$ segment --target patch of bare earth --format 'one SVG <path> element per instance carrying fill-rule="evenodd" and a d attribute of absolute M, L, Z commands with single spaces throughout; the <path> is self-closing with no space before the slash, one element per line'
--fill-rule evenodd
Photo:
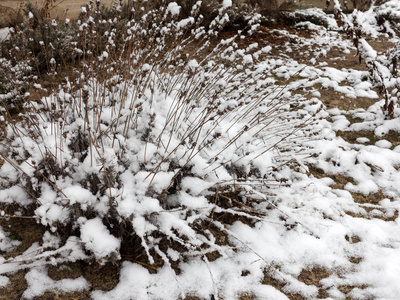
<path fill-rule="evenodd" d="M 33 243 L 38 242 L 42 239 L 44 232 L 43 226 L 37 225 L 36 220 L 27 218 L 8 218 L 10 219 L 0 218 L 0 226 L 7 232 L 8 232 L 11 239 L 20 241 L 22 243 L 11 252 L 5 255 L 1 253 L 6 259 L 20 255 L 28 249 Z M 22 299 L 22 294 L 28 288 L 25 278 L 27 272 L 26 270 L 22 270 L 8 276 L 10 280 L 10 284 L 1 289 L 0 290 L 0 300 Z M 14 212 L 11 206 L 4 207 L 2 204 L 0 210 L 4 210 L 6 214 L 12 215 Z"/>
<path fill-rule="evenodd" d="M 81 10 L 81 7 L 88 3 L 88 0 L 56 0 L 50 8 L 49 13 L 52 18 L 58 17 L 63 18 L 76 18 L 79 14 Z M 13 9 L 11 10 L 18 11 L 21 7 L 23 8 L 26 3 L 30 2 L 39 6 L 37 7 L 42 7 L 44 0 L 29 1 L 27 0 L 0 0 L 0 5 L 8 9 Z M 112 0 L 101 0 L 101 4 L 107 6 L 105 7 L 110 7 L 116 1 Z"/>
<path fill-rule="evenodd" d="M 0 4 L 0 28 L 7 27 L 10 22 L 11 22 L 14 11 L 12 8 L 1 5 L 1 1 Z"/>
<path fill-rule="evenodd" d="M 322 268 L 316 267 L 306 269 L 301 272 L 297 279 L 307 285 L 312 285 L 318 287 L 318 293 L 317 298 L 320 299 L 328 298 L 329 296 L 328 292 L 324 289 L 320 283 L 321 280 L 330 276 L 332 274 L 327 270 Z M 303 296 L 299 294 L 291 294 L 284 290 L 287 283 L 283 280 L 278 278 L 271 272 L 266 271 L 264 275 L 263 284 L 269 285 L 274 287 L 280 291 L 284 294 L 291 300 L 299 300 L 308 299 Z"/>
<path fill-rule="evenodd" d="M 329 288 L 325 289 L 322 287 L 321 280 L 326 278 L 330 276 L 333 272 L 327 270 L 319 267 L 314 267 L 312 268 L 306 269 L 301 272 L 297 279 L 307 285 L 312 285 L 318 288 L 318 292 L 317 299 L 325 299 L 330 297 L 328 292 Z M 285 291 L 286 283 L 281 279 L 277 279 L 273 272 L 265 271 L 263 283 L 274 287 L 280 291 L 284 294 L 291 300 L 304 300 L 309 299 L 299 294 L 291 294 Z M 355 299 L 349 295 L 353 289 L 364 289 L 368 287 L 366 285 L 354 286 L 346 285 L 342 285 L 337 287 L 339 291 L 345 294 L 346 300 L 351 300 Z M 349 261 L 354 264 L 359 264 L 363 258 L 358 257 L 350 257 Z M 351 237 L 346 236 L 346 238 L 349 242 L 356 243 L 360 241 L 360 240 L 357 236 Z M 252 300 L 255 298 L 247 298 Z"/>
<path fill-rule="evenodd" d="M 366 145 L 373 145 L 377 142 L 381 140 L 385 140 L 389 141 L 392 145 L 391 149 L 393 149 L 397 146 L 400 145 L 400 132 L 394 131 L 389 131 L 388 134 L 381 136 L 375 136 L 374 131 L 362 130 L 360 131 L 338 131 L 337 130 L 336 135 L 341 137 L 346 141 L 353 144 L 358 143 L 357 139 L 361 137 L 364 137 L 369 139 L 369 141 L 364 143 Z"/>
<path fill-rule="evenodd" d="M 377 218 L 386 221 L 395 221 L 399 216 L 399 210 L 391 211 L 386 208 L 380 206 L 379 202 L 385 199 L 389 199 L 392 201 L 394 200 L 386 195 L 385 195 L 381 190 L 375 193 L 363 194 L 354 192 L 350 192 L 355 204 L 361 205 L 364 211 L 363 213 L 346 212 L 349 216 L 360 218 Z M 309 175 L 312 175 L 317 178 L 322 178 L 327 177 L 331 178 L 334 182 L 331 189 L 339 189 L 343 190 L 345 186 L 348 182 L 355 184 L 354 178 L 340 174 L 326 174 L 323 169 L 319 168 L 309 165 Z"/>

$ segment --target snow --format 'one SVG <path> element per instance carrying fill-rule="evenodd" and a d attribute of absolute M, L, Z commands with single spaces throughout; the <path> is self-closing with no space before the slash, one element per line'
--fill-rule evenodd
<path fill-rule="evenodd" d="M 8 277 L 4 276 L 1 276 L 0 274 L 0 288 L 6 287 L 9 283 L 10 281 Z"/>
<path fill-rule="evenodd" d="M 192 59 L 194 60 L 191 60 L 188 62 L 188 66 L 191 71 L 194 72 L 199 66 L 198 62 L 196 61 L 198 60 Z"/>
<path fill-rule="evenodd" d="M 189 17 L 187 18 L 182 20 L 177 23 L 177 31 L 179 31 L 184 28 L 185 28 L 194 23 L 194 21 L 195 21 L 193 17 Z"/>
<path fill-rule="evenodd" d="M 364 137 L 360 137 L 355 140 L 359 143 L 366 143 L 370 141 L 368 138 Z"/>
<path fill-rule="evenodd" d="M 175 2 L 170 2 L 167 7 L 167 12 L 171 13 L 172 16 L 176 16 L 179 15 L 181 7 Z"/>
<path fill-rule="evenodd" d="M 35 297 L 43 295 L 47 291 L 69 292 L 80 291 L 88 289 L 89 285 L 87 281 L 82 277 L 75 279 L 64 279 L 57 281 L 52 280 L 47 274 L 46 270 L 42 268 L 35 268 L 28 272 L 25 277 L 28 284 L 28 289 L 24 290 L 23 297 L 26 299 L 34 299 Z"/>
<path fill-rule="evenodd" d="M 225 9 L 226 9 L 232 6 L 232 0 L 223 0 L 222 6 L 224 10 Z"/>
<path fill-rule="evenodd" d="M 95 299 L 101 300 L 104 299 L 114 300 L 142 299 L 146 299 L 148 294 L 148 290 L 152 277 L 149 273 L 147 269 L 139 265 L 125 262 L 122 267 L 120 274 L 120 282 L 115 289 L 110 292 L 95 291 L 92 295 Z M 164 280 L 168 279 L 170 280 L 170 284 L 174 285 L 174 281 L 173 278 L 167 278 L 163 278 Z M 170 296 L 167 295 L 170 294 L 166 289 L 164 295 L 166 297 L 171 297 L 168 299 L 174 299 Z M 162 285 L 162 282 L 159 284 Z"/>
<path fill-rule="evenodd" d="M 212 182 L 208 182 L 196 177 L 185 177 L 182 181 L 181 186 L 182 184 L 182 190 L 185 191 L 190 191 L 190 194 L 199 195 L 203 191 L 209 189 L 213 184 Z"/>
<path fill-rule="evenodd" d="M 395 0 L 390 0 L 379 6 L 378 10 L 378 14 L 385 16 L 389 16 L 391 18 L 395 20 L 400 20 L 400 5 L 399 1 Z"/>
<path fill-rule="evenodd" d="M 383 148 L 390 148 L 392 147 L 392 143 L 386 140 L 379 140 L 381 141 L 378 141 L 374 144 L 378 147 Z"/>
<path fill-rule="evenodd" d="M 0 41 L 7 39 L 9 36 L 10 29 L 7 27 L 3 28 L 1 28 L 0 31 Z"/>
<path fill-rule="evenodd" d="M 13 240 L 10 238 L 8 233 L 4 231 L 2 227 L 0 225 L 0 251 L 4 252 L 6 253 L 11 251 L 21 244 L 21 242 L 17 240 Z M 4 217 L 3 211 L 2 213 L 2 217 Z M 0 286 L 1 284 L 1 279 L 0 281 Z M 3 281 L 4 283 L 4 278 Z"/>
<path fill-rule="evenodd" d="M 86 249 L 93 252 L 99 258 L 105 258 L 112 255 L 117 253 L 120 247 L 120 240 L 111 235 L 106 227 L 99 218 L 95 218 L 87 221 L 82 220 L 83 224 L 81 226 L 81 239 L 84 244 Z"/>

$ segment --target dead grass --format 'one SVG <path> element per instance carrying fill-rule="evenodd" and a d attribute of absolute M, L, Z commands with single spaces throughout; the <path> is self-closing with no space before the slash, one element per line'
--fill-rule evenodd
<path fill-rule="evenodd" d="M 12 8 L 1 5 L 0 6 L 0 28 L 7 27 L 12 20 L 12 16 L 15 12 Z"/>
<path fill-rule="evenodd" d="M 346 212 L 346 214 L 354 218 L 358 218 L 371 219 L 376 218 L 374 219 L 379 219 L 384 221 L 389 222 L 397 220 L 399 216 L 399 212 L 396 210 L 393 215 L 387 216 L 386 215 L 384 209 L 376 209 L 382 212 L 382 216 L 372 215 L 371 216 L 370 212 L 377 208 L 364 208 L 366 212 L 365 214 L 357 213 L 359 214 L 357 214 L 353 212 Z"/>
<path fill-rule="evenodd" d="M 328 291 L 323 288 L 320 282 L 323 279 L 328 277 L 333 274 L 331 271 L 318 267 L 313 267 L 308 269 L 303 270 L 298 277 L 298 280 L 308 285 L 312 285 L 318 287 L 318 292 L 317 299 L 324 299 L 330 297 Z M 308 299 L 299 294 L 290 294 L 286 292 L 284 288 L 286 283 L 282 281 L 277 279 L 272 275 L 274 273 L 265 272 L 263 283 L 274 287 L 280 291 L 284 294 L 291 300 L 303 300 Z M 346 295 L 346 300 L 352 300 L 354 299 L 347 295 L 355 288 L 364 289 L 368 287 L 366 285 L 356 286 L 343 285 L 338 287 L 339 290 Z M 354 264 L 359 264 L 363 259 L 359 257 L 350 257 L 348 260 Z M 248 299 L 252 300 L 254 298 L 243 298 L 243 300 Z M 357 237 L 354 237 L 354 240 L 358 242 Z"/>
<path fill-rule="evenodd" d="M 330 276 L 331 272 L 325 269 L 318 267 L 313 267 L 302 271 L 298 277 L 298 280 L 308 285 L 313 285 L 320 289 L 317 296 L 318 299 L 328 298 L 329 296 L 326 290 L 323 289 L 320 283 L 321 280 Z M 273 286 L 284 294 L 291 300 L 302 300 L 306 298 L 299 294 L 291 294 L 286 292 L 284 288 L 287 284 L 281 280 L 276 279 L 271 272 L 266 271 L 264 274 L 264 278 L 262 283 L 268 285 Z"/>
<path fill-rule="evenodd" d="M 331 274 L 328 270 L 321 268 L 317 267 L 313 267 L 313 268 L 307 270 L 303 270 L 298 277 L 299 281 L 301 281 L 308 285 L 313 285 L 319 288 L 317 299 L 329 298 L 329 295 L 326 290 L 323 289 L 321 284 L 320 283 L 321 280 L 330 276 Z"/>
<path fill-rule="evenodd" d="M 238 300 L 255 300 L 257 299 L 254 295 L 248 294 L 243 294 L 239 296 Z"/>
<path fill-rule="evenodd" d="M 338 290 L 347 295 L 348 294 L 354 289 L 356 288 L 363 289 L 367 288 L 368 287 L 364 285 L 360 286 L 356 286 L 344 285 L 343 286 L 339 286 L 338 289 Z M 353 298 L 347 297 L 346 296 L 346 300 L 349 299 L 349 300 Z"/>
<path fill-rule="evenodd" d="M 361 257 L 357 257 L 351 256 L 349 259 L 350 262 L 354 264 L 359 264 L 362 260 L 362 258 Z"/>
<path fill-rule="evenodd" d="M 327 178 L 331 178 L 334 182 L 334 183 L 331 187 L 334 189 L 344 189 L 344 186 L 349 182 L 354 184 L 355 183 L 353 178 L 348 176 L 345 176 L 341 174 L 326 174 L 324 170 L 313 165 L 308 165 L 309 171 L 307 175 L 309 176 L 312 175 L 317 178 L 319 179 L 329 177 Z"/>
<path fill-rule="evenodd" d="M 32 244 L 41 240 L 45 231 L 44 227 L 36 223 L 36 219 L 22 218 L 9 218 L 11 219 L 0 218 L 0 225 L 4 230 L 10 234 L 11 239 L 13 239 L 21 241 L 21 244 L 11 252 L 6 254 L 6 258 L 13 257 L 20 255 L 28 249 Z M 14 210 L 12 206 L 1 205 L 0 210 L 4 210 L 7 215 L 14 215 Z"/>
<path fill-rule="evenodd" d="M 348 240 L 348 242 L 353 244 L 361 242 L 360 236 L 359 238 L 357 235 L 350 236 L 346 235 L 345 238 L 347 242 Z"/>
<path fill-rule="evenodd" d="M 262 284 L 269 285 L 275 288 L 284 294 L 291 300 L 304 300 L 305 298 L 299 294 L 290 294 L 284 291 L 283 288 L 285 287 L 286 283 L 286 282 L 277 279 L 272 276 L 272 274 L 266 271 L 263 279 Z"/>
<path fill-rule="evenodd" d="M 341 137 L 346 141 L 350 143 L 354 144 L 358 143 L 356 138 L 365 137 L 369 139 L 368 143 L 367 141 L 364 145 L 373 145 L 377 142 L 381 140 L 386 140 L 393 144 L 392 145 L 391 149 L 393 149 L 397 146 L 400 145 L 400 132 L 394 131 L 391 130 L 387 135 L 381 136 L 376 136 L 373 131 L 362 130 L 360 131 L 340 131 L 340 130 L 336 132 L 336 135 Z M 353 119 L 356 123 L 357 119 Z"/>

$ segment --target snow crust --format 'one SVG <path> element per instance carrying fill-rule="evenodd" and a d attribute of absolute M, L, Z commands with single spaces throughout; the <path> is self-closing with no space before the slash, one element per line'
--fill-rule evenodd
<path fill-rule="evenodd" d="M 28 272 L 25 277 L 29 286 L 27 290 L 23 294 L 24 299 L 34 299 L 35 297 L 43 295 L 47 291 L 70 292 L 81 291 L 89 288 L 88 282 L 82 277 L 75 279 L 64 279 L 57 281 L 52 280 L 47 274 L 46 270 L 42 268 L 35 268 Z"/>

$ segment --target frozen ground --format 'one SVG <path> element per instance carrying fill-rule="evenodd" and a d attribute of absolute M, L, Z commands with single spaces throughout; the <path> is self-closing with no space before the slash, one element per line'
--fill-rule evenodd
<path fill-rule="evenodd" d="M 70 292 L 84 291 L 94 299 L 176 299 L 194 296 L 203 299 L 249 299 L 400 299 L 400 226 L 399 222 L 400 198 L 400 109 L 396 106 L 393 120 L 385 120 L 382 110 L 383 101 L 366 78 L 369 74 L 361 65 L 353 64 L 355 50 L 351 43 L 338 32 L 308 23 L 297 25 L 310 28 L 311 36 L 299 32 L 282 30 L 268 33 L 263 42 L 270 47 L 263 63 L 259 66 L 277 84 L 288 84 L 292 97 L 302 103 L 297 109 L 298 114 L 315 115 L 314 129 L 319 133 L 306 143 L 311 154 L 306 158 L 299 159 L 300 167 L 285 167 L 276 174 L 279 185 L 253 193 L 261 200 L 251 208 L 258 212 L 258 221 L 252 226 L 236 221 L 226 231 L 231 250 L 224 250 L 222 256 L 206 260 L 200 255 L 193 255 L 180 264 L 180 273 L 176 274 L 171 266 L 165 265 L 155 273 L 149 266 L 126 261 L 122 263 L 117 285 L 106 291 L 98 289 L 88 292 L 92 283 L 83 277 L 55 280 L 48 276 L 48 265 L 54 264 L 61 270 L 69 267 L 65 262 L 86 258 L 79 245 L 87 239 L 96 244 L 96 237 L 91 235 L 91 228 L 102 225 L 85 222 L 87 235 L 80 241 L 72 239 L 54 253 L 44 251 L 60 242 L 49 233 L 44 234 L 42 246 L 36 243 L 15 259 L 0 257 L 0 295 L 11 285 L 9 277 L 20 270 L 29 268 L 25 276 L 28 285 L 23 293 L 23 299 L 33 299 L 49 292 L 65 297 Z M 0 251 L 10 251 L 21 242 L 11 238 L 0 226 Z M 379 43 L 392 44 L 386 36 L 377 36 Z M 169 256 L 178 259 L 180 255 L 171 248 Z M 57 257 L 53 261 L 47 257 Z M 97 247 L 106 252 L 110 250 Z"/>

